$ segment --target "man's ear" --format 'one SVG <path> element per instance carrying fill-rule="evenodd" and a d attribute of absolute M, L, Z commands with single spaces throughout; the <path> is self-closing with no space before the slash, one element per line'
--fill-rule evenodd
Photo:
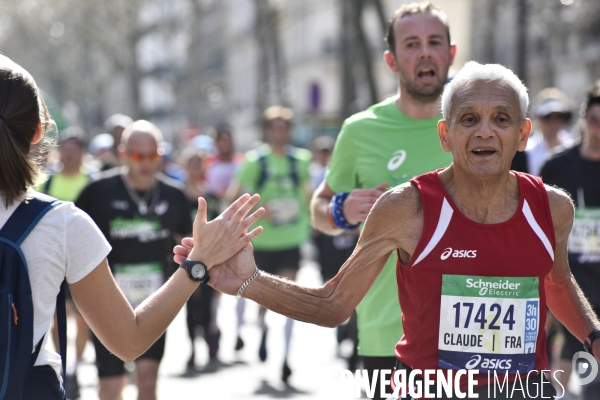
<path fill-rule="evenodd" d="M 450 65 L 452 65 L 453 64 L 457 49 L 456 45 L 453 41 L 450 45 L 450 49 L 449 54 Z"/>
<path fill-rule="evenodd" d="M 122 164 L 125 164 L 127 160 L 127 153 L 125 144 L 119 144 L 117 148 L 118 154 Z"/>
<path fill-rule="evenodd" d="M 399 71 L 397 64 L 395 55 L 390 51 L 386 50 L 383 55 L 383 57 L 384 61 L 390 70 L 395 73 L 398 73 Z"/>
<path fill-rule="evenodd" d="M 521 123 L 519 131 L 519 137 L 517 149 L 519 151 L 524 151 L 527 145 L 528 139 L 530 135 L 532 126 L 531 120 L 527 118 Z"/>
<path fill-rule="evenodd" d="M 443 119 L 439 121 L 437 126 L 438 130 L 438 134 L 440 139 L 440 143 L 442 147 L 442 149 L 446 152 L 451 152 L 451 147 L 450 147 L 448 135 L 449 131 L 449 126 L 446 120 L 444 119 Z"/>

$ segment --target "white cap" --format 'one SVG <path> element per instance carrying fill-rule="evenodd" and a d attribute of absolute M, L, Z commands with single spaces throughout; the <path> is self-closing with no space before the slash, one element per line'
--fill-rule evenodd
<path fill-rule="evenodd" d="M 102 133 L 94 137 L 91 141 L 89 145 L 89 152 L 93 155 L 97 155 L 101 150 L 108 149 L 112 149 L 114 142 L 114 140 L 111 134 L 106 133 Z"/>
<path fill-rule="evenodd" d="M 538 105 L 536 109 L 536 115 L 540 117 L 544 117 L 552 113 L 556 113 L 569 114 L 571 113 L 569 106 L 560 101 L 556 99 L 547 99 Z"/>

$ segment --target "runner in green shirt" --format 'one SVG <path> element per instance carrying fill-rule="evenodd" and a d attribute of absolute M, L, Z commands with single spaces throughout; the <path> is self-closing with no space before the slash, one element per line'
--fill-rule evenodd
<path fill-rule="evenodd" d="M 397 74 L 400 94 L 351 117 L 345 122 L 336 144 L 325 181 L 314 194 L 311 206 L 312 218 L 317 229 L 329 234 L 338 234 L 342 231 L 330 218 L 330 202 L 337 193 L 349 192 L 342 205 L 343 216 L 350 226 L 364 221 L 374 203 L 386 188 L 401 184 L 422 173 L 449 165 L 452 160 L 450 154 L 443 152 L 437 133 L 437 123 L 441 118 L 439 102 L 456 49 L 450 40 L 446 14 L 427 2 L 404 5 L 395 12 L 389 24 L 386 39 L 389 50 L 385 52 L 384 59 L 391 71 Z M 394 368 L 396 360 L 394 353 L 395 345 L 402 335 L 402 329 L 395 272 L 396 254 L 390 259 L 370 290 L 357 308 L 359 340 L 359 353 L 363 358 L 364 366 L 372 376 L 374 370 Z M 377 386 L 375 394 L 381 393 Z"/>
<path fill-rule="evenodd" d="M 312 156 L 308 150 L 297 148 L 290 146 L 292 113 L 290 109 L 274 106 L 265 111 L 266 136 L 269 143 L 246 153 L 245 162 L 240 168 L 237 175 L 228 191 L 227 198 L 234 199 L 243 189 L 250 193 L 258 193 L 262 197 L 256 207 L 264 207 L 266 212 L 260 223 L 263 228 L 262 233 L 253 240 L 256 262 L 262 270 L 294 280 L 300 265 L 300 245 L 309 239 L 311 231 L 309 212 L 310 186 L 309 166 Z M 285 325 L 285 344 L 284 361 L 281 378 L 286 384 L 291 372 L 287 361 L 289 350 L 293 320 L 288 318 Z M 267 358 L 265 313 L 267 309 L 260 307 L 259 319 L 262 330 L 262 336 L 259 351 L 259 357 L 263 362 Z M 243 302 L 238 307 L 238 320 L 243 312 Z M 238 333 L 238 343 L 243 344 Z"/>

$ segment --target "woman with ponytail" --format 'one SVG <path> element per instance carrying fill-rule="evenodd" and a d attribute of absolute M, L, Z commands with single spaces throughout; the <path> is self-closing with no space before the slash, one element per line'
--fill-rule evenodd
<path fill-rule="evenodd" d="M 163 333 L 196 288 L 208 279 L 200 279 L 189 270 L 181 268 L 153 295 L 133 310 L 115 283 L 106 260 L 111 249 L 106 240 L 89 216 L 69 202 L 60 202 L 31 190 L 39 170 L 33 145 L 47 146 L 45 135 L 54 129 L 54 124 L 31 75 L 7 57 L 0 55 L 0 197 L 0 293 L 9 303 L 0 305 L 0 317 L 9 319 L 8 328 L 12 334 L 0 334 L 0 361 L 26 365 L 22 376 L 14 376 L 15 368 L 0 368 L 0 396 L 1 400 L 44 400 L 65 399 L 60 376 L 61 362 L 49 343 L 47 334 L 55 311 L 56 300 L 62 281 L 67 282 L 76 305 L 96 335 L 111 352 L 126 361 L 131 361 L 144 352 Z M 198 264 L 201 259 L 205 274 L 214 266 L 229 259 L 261 232 L 260 227 L 248 233 L 248 229 L 263 213 L 262 208 L 246 218 L 259 196 L 243 195 L 218 218 L 210 222 L 206 220 L 207 203 L 200 197 L 194 227 L 194 237 L 202 238 L 189 255 Z M 31 348 L 32 360 L 15 360 L 10 358 L 19 339 Z M 26 277 L 30 286 L 31 294 L 26 289 L 14 294 L 4 290 L 16 280 L 22 282 Z M 16 274 L 13 281 L 6 278 L 16 266 L 26 265 L 26 273 Z M 21 234 L 22 226 L 14 221 L 26 221 L 34 228 Z M 27 330 L 27 306 L 34 310 Z M 45 205 L 41 213 L 35 207 L 40 204 Z M 15 257 L 7 257 L 8 251 L 14 251 Z M 16 257 L 24 261 L 18 265 Z M 3 318 L 0 326 L 6 326 Z"/>

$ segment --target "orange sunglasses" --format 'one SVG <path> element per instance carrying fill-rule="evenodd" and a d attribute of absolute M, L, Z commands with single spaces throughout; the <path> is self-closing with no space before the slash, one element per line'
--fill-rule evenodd
<path fill-rule="evenodd" d="M 133 152 L 131 151 L 127 153 L 130 160 L 134 161 L 135 162 L 139 162 L 146 159 L 150 162 L 155 162 L 159 160 L 161 156 L 162 155 L 157 152 L 155 152 L 146 154 L 138 152 Z"/>

